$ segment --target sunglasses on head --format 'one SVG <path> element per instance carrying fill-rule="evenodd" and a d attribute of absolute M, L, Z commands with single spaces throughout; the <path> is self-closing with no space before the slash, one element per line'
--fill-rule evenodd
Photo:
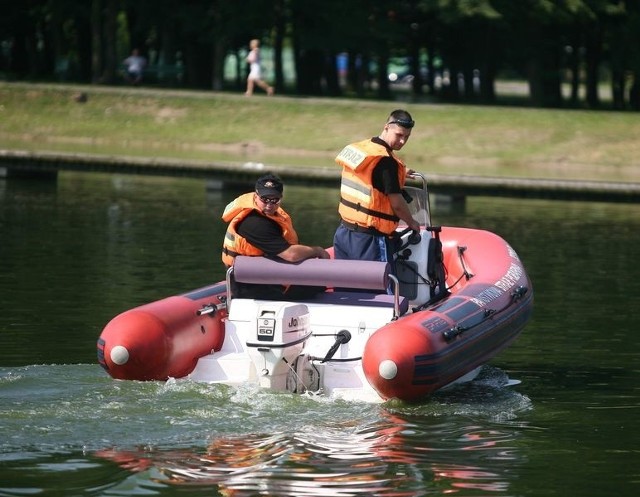
<path fill-rule="evenodd" d="M 282 199 L 280 198 L 282 197 L 272 198 L 261 196 L 259 196 L 260 199 L 263 203 L 268 204 L 272 204 L 276 205 L 280 203 Z"/>
<path fill-rule="evenodd" d="M 406 128 L 410 128 L 414 127 L 415 123 L 415 121 L 407 119 L 397 119 L 389 122 L 388 124 L 396 124 L 402 127 Z"/>

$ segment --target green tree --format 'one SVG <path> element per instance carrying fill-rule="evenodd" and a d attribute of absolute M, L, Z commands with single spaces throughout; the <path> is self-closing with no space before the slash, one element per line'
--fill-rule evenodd
<path fill-rule="evenodd" d="M 636 0 L 400 0 L 393 2 L 378 0 L 247 0 L 241 4 L 216 0 L 27 0 L 20 2 L 0 0 L 0 76 L 24 79 L 70 79 L 97 84 L 117 84 L 120 62 L 135 46 L 141 49 L 155 68 L 183 63 L 186 87 L 225 90 L 224 63 L 228 55 L 235 55 L 237 75 L 232 85 L 235 91 L 242 87 L 247 73 L 244 57 L 249 39 L 256 38 L 274 49 L 275 85 L 280 93 L 285 89 L 283 51 L 293 48 L 296 94 L 341 95 L 344 90 L 361 97 L 393 98 L 395 89 L 388 81 L 389 61 L 407 60 L 412 78 L 411 94 L 420 99 L 425 83 L 433 97 L 462 101 L 495 102 L 495 79 L 507 72 L 525 77 L 529 86 L 529 104 L 554 108 L 562 105 L 600 107 L 598 88 L 602 81 L 611 83 L 614 108 L 640 110 L 640 3 Z M 337 73 L 337 56 L 348 53 L 347 79 Z M 436 85 L 435 75 L 440 69 L 450 74 L 441 86 Z M 570 83 L 570 98 L 565 99 L 562 90 L 565 83 Z M 586 89 L 585 101 L 581 103 L 581 87 Z M 425 55 L 428 70 L 423 81 Z"/>

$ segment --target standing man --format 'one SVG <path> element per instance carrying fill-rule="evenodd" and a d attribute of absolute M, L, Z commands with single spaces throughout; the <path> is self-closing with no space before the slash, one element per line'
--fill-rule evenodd
<path fill-rule="evenodd" d="M 339 212 L 342 220 L 334 235 L 334 255 L 336 259 L 351 259 L 393 262 L 393 235 L 400 221 L 404 221 L 412 230 L 419 231 L 420 227 L 419 223 L 413 219 L 403 193 L 407 171 L 406 165 L 393 153 L 403 148 L 408 140 L 415 123 L 407 111 L 399 109 L 393 111 L 388 118 L 379 136 L 346 146 L 336 158 L 336 162 L 342 166 L 341 193 Z"/>
<path fill-rule="evenodd" d="M 290 217 L 281 206 L 284 185 L 276 175 L 268 174 L 257 180 L 254 192 L 243 194 L 227 205 L 222 216 L 223 220 L 229 223 L 223 244 L 222 261 L 228 267 L 232 266 L 237 255 L 252 256 L 262 256 L 294 263 L 311 258 L 329 259 L 329 255 L 322 247 L 300 245 Z M 286 299 L 293 300 L 311 296 L 321 290 L 316 287 L 292 286 L 286 288 L 279 285 L 260 285 L 236 283 L 232 291 L 234 296 L 243 298 Z"/>

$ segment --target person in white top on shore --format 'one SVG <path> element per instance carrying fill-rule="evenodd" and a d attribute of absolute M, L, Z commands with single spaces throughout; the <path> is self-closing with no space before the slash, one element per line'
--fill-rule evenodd
<path fill-rule="evenodd" d="M 261 71 L 260 42 L 257 38 L 250 41 L 250 51 L 246 58 L 247 63 L 250 65 L 250 70 L 247 79 L 247 88 L 245 94 L 247 96 L 252 96 L 256 85 L 265 90 L 268 95 L 273 95 L 275 89 L 262 80 Z"/>

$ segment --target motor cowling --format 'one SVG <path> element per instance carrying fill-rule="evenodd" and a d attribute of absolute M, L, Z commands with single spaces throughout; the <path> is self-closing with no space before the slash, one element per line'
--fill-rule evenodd
<path fill-rule="evenodd" d="M 303 304 L 276 302 L 268 302 L 260 305 L 257 310 L 254 333 L 247 339 L 246 346 L 259 378 L 260 386 L 277 390 L 286 390 L 286 378 L 291 366 L 304 347 L 307 340 L 311 335 L 309 309 Z"/>

